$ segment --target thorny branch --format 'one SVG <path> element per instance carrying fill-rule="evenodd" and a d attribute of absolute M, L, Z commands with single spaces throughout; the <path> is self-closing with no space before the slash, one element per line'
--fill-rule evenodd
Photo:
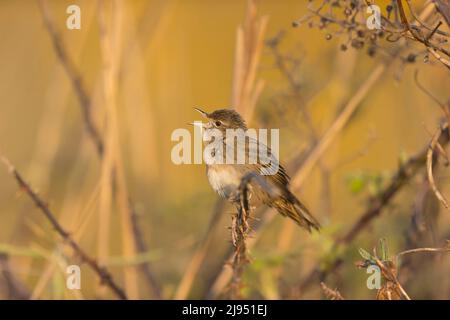
<path fill-rule="evenodd" d="M 341 294 L 337 289 L 332 289 L 327 286 L 324 282 L 321 282 L 320 285 L 323 292 L 326 297 L 330 300 L 345 300 Z"/>
<path fill-rule="evenodd" d="M 68 76 L 75 91 L 77 97 L 79 101 L 83 116 L 84 123 L 88 134 L 95 146 L 99 157 L 103 157 L 104 143 L 92 115 L 92 101 L 83 83 L 81 74 L 69 56 L 60 35 L 55 27 L 48 8 L 48 4 L 46 0 L 41 0 L 38 2 L 41 10 L 45 26 L 50 36 L 56 54 Z"/>
<path fill-rule="evenodd" d="M 82 262 L 86 263 L 98 276 L 100 279 L 102 284 L 108 286 L 117 297 L 124 300 L 128 298 L 123 289 L 115 282 L 112 275 L 107 268 L 99 265 L 96 260 L 86 253 L 73 238 L 60 224 L 53 213 L 52 213 L 47 204 L 31 187 L 24 179 L 11 163 L 6 158 L 1 157 L 2 162 L 4 163 L 16 181 L 19 186 L 30 198 L 33 202 L 42 212 L 55 230 L 80 258 Z"/>
<path fill-rule="evenodd" d="M 239 188 L 239 200 L 237 203 L 237 214 L 232 217 L 232 224 L 231 231 L 232 241 L 234 248 L 234 252 L 231 265 L 232 265 L 233 273 L 231 285 L 231 298 L 235 299 L 240 297 L 240 290 L 244 268 L 249 260 L 247 253 L 246 239 L 250 229 L 247 221 L 250 214 L 250 209 L 248 201 L 248 185 L 252 177 L 250 174 L 242 178 Z"/>
<path fill-rule="evenodd" d="M 246 241 L 250 229 L 247 221 L 250 214 L 250 210 L 248 202 L 248 180 L 244 177 L 241 182 L 239 189 L 239 201 L 237 204 L 237 213 L 232 218 L 231 234 L 234 251 L 231 264 L 233 273 L 230 290 L 230 298 L 235 299 L 240 298 L 240 291 L 242 284 L 242 277 L 245 266 L 249 261 L 246 243 Z"/>
<path fill-rule="evenodd" d="M 252 181 L 257 184 L 260 188 L 264 189 L 267 193 L 272 194 L 277 193 L 271 186 L 267 184 L 263 178 L 254 172 L 250 172 L 242 178 L 238 190 L 238 199 L 236 202 L 237 214 L 233 216 L 232 221 L 231 234 L 234 251 L 231 264 L 233 271 L 230 290 L 230 295 L 232 299 L 240 298 L 240 291 L 242 284 L 242 277 L 245 266 L 250 260 L 248 256 L 248 253 L 246 241 L 250 231 L 250 227 L 248 221 L 250 217 L 251 209 L 249 202 L 249 185 Z"/>

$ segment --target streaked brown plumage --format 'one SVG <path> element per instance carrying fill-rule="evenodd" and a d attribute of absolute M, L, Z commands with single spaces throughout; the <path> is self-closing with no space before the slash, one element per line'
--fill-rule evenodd
<path fill-rule="evenodd" d="M 261 202 L 271 207 L 276 209 L 279 213 L 292 219 L 299 225 L 309 231 L 313 229 L 319 230 L 320 226 L 316 219 L 312 216 L 308 209 L 303 205 L 289 189 L 289 177 L 283 167 L 279 163 L 277 172 L 272 175 L 261 175 L 266 166 L 260 162 L 258 157 L 257 163 L 253 164 L 246 162 L 242 164 L 212 163 L 207 164 L 207 173 L 209 182 L 215 191 L 221 196 L 232 202 L 236 201 L 236 194 L 242 178 L 251 172 L 255 173 L 264 180 L 264 184 L 270 188 L 269 190 L 256 181 L 251 180 L 249 188 L 250 192 L 250 202 L 252 206 L 258 206 Z M 196 108 L 208 121 L 203 127 L 206 133 L 210 130 L 218 130 L 223 133 L 224 138 L 227 129 L 239 129 L 248 130 L 245 122 L 239 114 L 233 110 L 223 109 L 208 113 Z M 259 149 L 262 146 L 267 148 L 269 155 L 278 161 L 272 154 L 269 148 L 259 141 L 255 141 Z M 246 158 L 250 152 L 247 143 L 245 146 Z M 219 142 L 226 146 L 226 138 Z"/>

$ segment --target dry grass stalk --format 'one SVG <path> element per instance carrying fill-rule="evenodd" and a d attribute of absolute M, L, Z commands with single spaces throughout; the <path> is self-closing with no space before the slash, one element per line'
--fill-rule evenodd
<path fill-rule="evenodd" d="M 340 292 L 336 289 L 332 289 L 327 286 L 324 282 L 321 282 L 320 285 L 323 292 L 326 298 L 330 300 L 344 300 L 344 299 Z"/>
<path fill-rule="evenodd" d="M 14 178 L 21 189 L 30 197 L 33 202 L 40 210 L 51 224 L 55 230 L 62 238 L 66 244 L 70 246 L 75 253 L 80 258 L 82 262 L 86 263 L 98 276 L 103 284 L 110 288 L 117 297 L 121 299 L 127 299 L 127 296 L 122 288 L 116 283 L 108 269 L 100 265 L 96 260 L 86 253 L 66 230 L 60 225 L 55 216 L 49 208 L 47 204 L 30 186 L 23 178 L 20 173 L 16 170 L 6 158 L 2 157 L 1 159 L 8 169 L 11 174 Z"/>
<path fill-rule="evenodd" d="M 243 116 L 245 120 L 249 121 L 252 117 L 257 100 L 262 90 L 264 85 L 262 80 L 256 81 L 256 76 L 258 69 L 261 54 L 264 44 L 264 35 L 268 20 L 267 16 L 258 18 L 255 2 L 253 0 L 249 0 L 244 23 L 238 27 L 235 54 L 234 72 L 232 94 L 232 106 Z"/>
<path fill-rule="evenodd" d="M 109 34 L 105 34 L 110 30 L 106 30 L 105 11 L 103 0 L 100 4 L 98 18 L 102 59 L 103 64 L 102 73 L 103 95 L 105 106 L 105 116 L 106 124 L 104 132 L 104 140 L 105 150 L 102 159 L 101 165 L 100 188 L 99 210 L 98 233 L 98 258 L 101 263 L 105 263 L 107 261 L 109 254 L 111 215 L 113 207 L 113 191 L 117 182 L 115 178 L 116 174 L 114 169 L 115 165 L 115 136 L 114 127 L 115 123 L 110 119 L 115 110 L 115 80 L 114 67 L 116 67 L 117 61 L 112 65 L 113 54 L 109 55 L 107 52 L 112 49 L 110 43 Z M 101 290 L 97 293 L 103 297 L 106 293 Z M 128 292 L 127 284 L 125 286 Z"/>
<path fill-rule="evenodd" d="M 123 253 L 125 258 L 133 258 L 136 254 L 136 244 L 134 241 L 132 217 L 130 212 L 128 191 L 126 185 L 120 149 L 117 99 L 118 73 L 120 61 L 120 56 L 122 36 L 121 32 L 123 19 L 123 2 L 118 0 L 108 3 L 111 7 L 107 7 L 103 1 L 100 2 L 99 13 L 99 22 L 101 51 L 103 63 L 103 74 L 104 96 L 106 108 L 106 117 L 107 121 L 106 134 L 106 151 L 104 165 L 102 168 L 102 178 L 106 181 L 103 186 L 110 198 L 112 191 L 112 186 L 116 187 L 114 191 L 120 215 L 122 230 L 122 243 Z M 127 293 L 134 299 L 139 299 L 139 292 L 137 274 L 135 266 L 124 268 L 125 285 Z M 101 210 L 105 216 L 109 215 L 111 207 L 111 197 L 108 202 L 105 202 L 106 207 Z M 111 16 L 108 22 L 106 12 L 110 11 Z M 104 241 L 108 242 L 109 238 Z M 110 161 L 106 161 L 108 157 Z"/>
<path fill-rule="evenodd" d="M 55 259 L 52 259 L 41 274 L 41 275 L 35 285 L 31 294 L 30 299 L 33 300 L 39 299 L 42 295 L 47 285 L 48 284 L 57 268 L 56 261 Z"/>
<path fill-rule="evenodd" d="M 264 44 L 264 36 L 269 17 L 258 17 L 255 3 L 253 0 L 249 0 L 244 23 L 237 30 L 233 81 L 232 88 L 231 104 L 244 118 L 248 122 L 251 120 L 258 98 L 263 90 L 264 84 L 262 80 L 257 81 L 256 76 Z M 218 200 L 211 217 L 211 222 L 204 238 L 192 258 L 182 278 L 174 296 L 175 299 L 186 299 L 191 289 L 195 278 L 198 273 L 209 246 L 215 225 L 223 208 L 223 200 Z"/>

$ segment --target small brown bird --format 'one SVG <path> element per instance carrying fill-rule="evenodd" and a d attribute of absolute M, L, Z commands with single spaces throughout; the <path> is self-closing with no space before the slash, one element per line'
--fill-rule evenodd
<path fill-rule="evenodd" d="M 227 145 L 233 144 L 233 156 L 236 161 L 238 151 L 236 147 L 235 140 L 230 141 L 227 137 L 227 129 L 242 129 L 243 133 L 247 131 L 247 127 L 242 117 L 235 110 L 221 109 L 210 113 L 194 108 L 207 119 L 207 123 L 203 125 L 205 145 L 204 157 L 207 164 L 207 177 L 212 188 L 222 197 L 233 203 L 238 200 L 238 189 L 242 178 L 250 174 L 255 174 L 259 178 L 250 180 L 249 185 L 249 201 L 252 206 L 257 206 L 262 203 L 277 210 L 281 214 L 294 220 L 297 224 L 311 232 L 311 229 L 319 230 L 320 226 L 316 219 L 312 216 L 308 209 L 303 205 L 289 189 L 289 176 L 268 147 L 260 141 L 253 139 L 255 147 L 251 147 L 252 138 L 246 137 L 251 141 L 245 144 L 245 155 L 246 162 L 235 161 L 231 163 L 224 161 L 227 151 L 219 156 L 222 161 L 211 160 L 205 159 L 210 156 L 216 156 L 215 151 L 220 150 L 228 150 Z M 276 171 L 267 173 L 268 162 L 276 163 Z M 257 161 L 251 164 L 247 161 L 250 154 L 258 154 Z M 260 153 L 261 147 L 268 151 L 266 155 Z M 221 133 L 220 136 L 212 132 Z M 237 145 L 238 149 L 244 147 Z"/>

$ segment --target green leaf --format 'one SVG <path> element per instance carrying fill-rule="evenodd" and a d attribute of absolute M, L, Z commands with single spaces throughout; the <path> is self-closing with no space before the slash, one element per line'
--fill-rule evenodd
<path fill-rule="evenodd" d="M 374 260 L 371 254 L 365 250 L 361 248 L 358 249 L 360 255 L 366 260 L 372 261 L 373 260 Z"/>
<path fill-rule="evenodd" d="M 387 261 L 389 258 L 389 253 L 386 239 L 385 238 L 381 238 L 380 240 L 379 238 L 379 245 L 381 253 L 381 257 L 382 261 Z"/>
<path fill-rule="evenodd" d="M 366 178 L 364 174 L 360 173 L 356 173 L 351 175 L 347 178 L 349 188 L 352 193 L 355 194 L 359 193 L 360 192 L 365 188 L 366 184 Z"/>

